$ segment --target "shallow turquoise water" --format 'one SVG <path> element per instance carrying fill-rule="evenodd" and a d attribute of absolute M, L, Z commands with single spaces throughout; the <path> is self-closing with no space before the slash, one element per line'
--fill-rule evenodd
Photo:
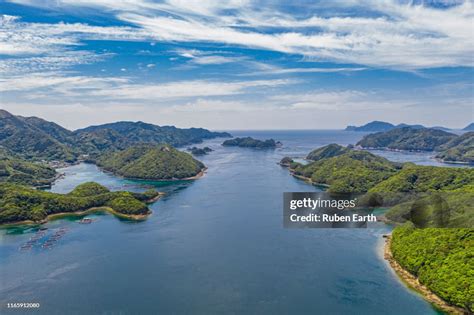
<path fill-rule="evenodd" d="M 4 229 L 0 231 L 0 293 L 1 313 L 22 313 L 16 310 L 5 310 L 6 302 L 40 302 L 42 307 L 27 313 L 56 314 L 213 314 L 217 313 L 254 314 L 438 314 L 429 304 L 402 284 L 381 257 L 382 235 L 390 229 L 384 224 L 374 224 L 366 229 L 284 229 L 282 225 L 282 191 L 313 191 L 317 189 L 291 177 L 286 170 L 276 164 L 284 155 L 303 156 L 312 149 L 332 142 L 347 144 L 356 142 L 363 134 L 335 131 L 234 132 L 235 135 L 249 135 L 261 138 L 272 137 L 283 142 L 284 146 L 273 151 L 221 147 L 222 138 L 205 142 L 216 151 L 200 159 L 210 168 L 205 176 L 195 182 L 132 182 L 102 173 L 94 165 L 82 164 L 65 169 L 66 177 L 51 188 L 56 192 L 67 192 L 83 181 L 97 181 L 114 190 L 144 190 L 151 184 L 168 194 L 152 206 L 153 214 L 145 221 L 139 223 L 121 220 L 107 214 L 88 215 L 96 219 L 91 225 L 77 224 L 77 218 L 55 220 L 45 225 L 51 231 L 65 226 L 69 230 L 52 249 L 45 250 L 38 247 L 28 252 L 18 252 L 18 247 L 33 235 L 34 230 Z M 423 156 L 385 152 L 383 154 L 403 160 L 413 159 L 422 164 L 438 164 L 427 154 Z"/>

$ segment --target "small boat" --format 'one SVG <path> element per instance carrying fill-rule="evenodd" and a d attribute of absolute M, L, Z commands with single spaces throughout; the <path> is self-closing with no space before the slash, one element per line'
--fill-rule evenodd
<path fill-rule="evenodd" d="M 26 250 L 30 250 L 32 249 L 32 245 L 29 245 L 25 244 L 21 246 L 20 249 L 20 250 L 24 251 Z"/>
<path fill-rule="evenodd" d="M 84 218 L 80 220 L 79 223 L 82 224 L 89 224 L 93 222 L 93 219 L 89 218 Z"/>

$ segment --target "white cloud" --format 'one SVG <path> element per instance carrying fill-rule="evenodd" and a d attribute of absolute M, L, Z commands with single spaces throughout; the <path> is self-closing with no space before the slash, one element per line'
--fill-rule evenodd
<path fill-rule="evenodd" d="M 17 91 L 21 92 L 29 92 L 44 89 L 54 90 L 59 93 L 64 94 L 71 94 L 71 91 L 75 90 L 94 89 L 100 89 L 108 87 L 115 84 L 123 84 L 128 82 L 128 79 L 123 78 L 105 77 L 73 76 L 65 76 L 61 73 L 48 72 L 48 73 L 20 76 L 10 77 L 7 79 L 0 79 L 0 92 L 13 92 Z M 57 95 L 50 95 L 53 99 L 57 97 Z M 29 93 L 25 93 L 26 97 Z"/>
<path fill-rule="evenodd" d="M 242 62 L 247 59 L 244 57 L 228 56 L 219 55 L 218 52 L 208 51 L 204 51 L 193 49 L 180 49 L 175 52 L 182 57 L 189 59 L 191 64 L 204 65 L 210 65 L 230 63 L 237 62 Z"/>
<path fill-rule="evenodd" d="M 232 95 L 241 94 L 248 92 L 253 88 L 263 89 L 286 85 L 297 82 L 293 80 L 262 80 L 246 81 L 222 82 L 203 80 L 192 80 L 190 81 L 180 81 L 157 84 L 123 84 L 113 87 L 97 89 L 89 92 L 89 96 L 101 97 L 110 99 L 119 100 L 133 99 L 134 100 L 145 100 L 157 102 L 170 99 Z"/>
<path fill-rule="evenodd" d="M 49 72 L 40 74 L 12 76 L 7 79 L 0 79 L 0 91 L 4 93 L 22 93 L 16 97 L 28 99 L 42 99 L 54 101 L 60 98 L 62 102 L 69 101 L 76 102 L 76 101 L 92 99 L 97 102 L 103 100 L 108 101 L 141 100 L 153 103 L 159 103 L 167 100 L 200 97 L 223 96 L 252 93 L 252 89 L 259 88 L 258 92 L 264 91 L 268 88 L 272 88 L 297 83 L 297 81 L 281 79 L 273 80 L 253 80 L 224 82 L 204 80 L 175 81 L 164 83 L 136 83 L 131 78 L 121 77 L 103 77 L 66 75 L 62 73 Z"/>
<path fill-rule="evenodd" d="M 136 1 L 86 0 L 74 0 L 40 2 L 56 8 L 63 6 L 87 6 L 111 11 L 120 19 L 138 27 L 102 27 L 79 24 L 20 23 L 12 17 L 3 18 L 2 29 L 8 35 L 0 37 L 0 52 L 7 54 L 37 53 L 79 44 L 82 39 L 110 39 L 191 42 L 210 42 L 283 52 L 302 55 L 318 61 L 324 60 L 406 70 L 450 66 L 473 66 L 474 45 L 472 41 L 472 19 L 474 15 L 474 4 L 469 0 L 459 5 L 441 9 L 420 5 L 403 4 L 397 1 L 368 0 L 356 2 L 342 2 L 347 7 L 365 8 L 371 12 L 371 16 L 322 16 L 315 10 L 312 16 L 304 18 L 278 10 L 277 6 L 263 7 L 248 1 L 191 1 L 171 0 L 164 3 L 159 3 L 143 0 Z M 195 63 L 206 64 L 232 62 L 229 56 L 197 57 Z M 31 1 L 16 1 L 31 5 L 40 5 Z M 261 31 L 268 28 L 275 29 L 271 32 Z"/>
<path fill-rule="evenodd" d="M 202 99 L 200 98 L 195 101 L 187 103 L 183 105 L 175 105 L 169 108 L 169 111 L 184 112 L 235 112 L 252 111 L 258 109 L 263 109 L 263 106 L 257 107 L 253 104 L 245 103 L 236 100 L 232 101 L 216 100 Z"/>
<path fill-rule="evenodd" d="M 85 39 L 118 40 L 145 40 L 150 37 L 141 30 L 133 27 L 109 27 L 95 26 L 79 23 L 35 23 L 21 22 L 18 17 L 4 15 L 0 15 L 0 54 L 17 56 L 18 55 L 28 55 L 49 54 L 52 52 L 64 52 L 68 48 L 81 46 L 81 40 Z"/>
<path fill-rule="evenodd" d="M 254 72 L 250 72 L 239 74 L 241 76 L 267 75 L 275 75 L 297 73 L 345 73 L 356 72 L 366 70 L 368 69 L 364 67 L 332 67 L 324 68 L 318 67 L 296 68 L 284 68 L 256 63 L 250 63 L 260 69 Z"/>

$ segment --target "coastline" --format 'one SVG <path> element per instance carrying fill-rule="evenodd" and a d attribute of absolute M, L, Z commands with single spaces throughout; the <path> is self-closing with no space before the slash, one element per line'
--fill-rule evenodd
<path fill-rule="evenodd" d="M 174 181 L 178 181 L 195 180 L 201 178 L 205 173 L 208 168 L 206 167 L 202 168 L 199 173 L 193 176 L 184 178 L 180 178 L 160 179 L 150 179 L 140 178 L 126 177 L 105 169 L 96 164 L 93 165 L 95 165 L 103 172 L 107 174 L 110 174 L 117 177 L 127 180 L 138 181 L 146 181 L 159 182 Z"/>
<path fill-rule="evenodd" d="M 391 235 L 386 235 L 384 244 L 383 253 L 383 257 L 389 264 L 391 268 L 401 280 L 402 282 L 410 288 L 421 294 L 423 298 L 441 310 L 449 314 L 460 314 L 458 315 L 466 314 L 464 309 L 456 306 L 451 305 L 446 302 L 439 297 L 428 288 L 419 282 L 418 278 L 413 275 L 402 267 L 395 259 L 392 254 L 391 249 Z"/>
<path fill-rule="evenodd" d="M 148 218 L 153 212 L 149 211 L 145 214 L 136 215 L 124 214 L 118 212 L 110 207 L 102 206 L 104 207 L 93 207 L 82 211 L 72 212 L 63 212 L 51 214 L 47 216 L 41 221 L 37 221 L 27 220 L 9 223 L 0 224 L 0 228 L 12 226 L 27 225 L 41 225 L 46 223 L 51 220 L 58 219 L 64 217 L 76 216 L 79 217 L 84 216 L 90 213 L 97 212 L 107 212 L 119 218 L 136 221 L 142 221 Z M 157 201 L 165 194 L 159 191 L 158 195 L 151 199 L 145 201 L 146 205 Z"/>
<path fill-rule="evenodd" d="M 384 151 L 405 153 L 432 153 L 434 154 L 441 151 L 429 150 L 410 150 L 392 149 L 385 147 L 378 148 L 374 147 L 362 147 L 359 149 L 367 151 Z M 432 155 L 431 158 L 436 161 L 440 163 L 447 164 L 468 165 L 473 165 L 474 163 L 461 161 L 454 161 L 437 158 L 436 157 L 435 155 Z"/>
<path fill-rule="evenodd" d="M 300 175 L 295 174 L 290 168 L 290 174 L 294 177 L 298 179 L 302 180 L 314 186 L 321 187 L 326 189 L 330 187 L 330 185 L 322 183 L 313 182 L 310 178 Z"/>

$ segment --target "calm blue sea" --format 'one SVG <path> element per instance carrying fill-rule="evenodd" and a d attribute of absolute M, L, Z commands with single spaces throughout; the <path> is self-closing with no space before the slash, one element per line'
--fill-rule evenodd
<path fill-rule="evenodd" d="M 277 162 L 284 156 L 304 157 L 311 149 L 330 143 L 348 144 L 356 142 L 365 134 L 339 131 L 232 131 L 235 136 L 251 136 L 262 139 L 273 138 L 283 142 L 283 147 L 275 150 L 261 150 L 221 147 L 222 139 L 207 140 L 204 144 L 216 150 L 200 159 L 208 166 L 207 175 L 193 182 L 133 182 L 102 173 L 94 165 L 82 164 L 64 169 L 67 175 L 51 188 L 56 192 L 67 192 L 84 181 L 96 181 L 114 190 L 143 190 L 152 184 L 168 195 L 151 206 L 153 213 L 147 221 L 136 223 L 120 220 L 108 214 L 88 215 L 96 220 L 90 224 L 77 224 L 77 218 L 55 220 L 45 225 L 50 234 L 61 227 L 67 228 L 67 233 L 50 249 L 35 247 L 30 251 L 21 252 L 17 249 L 33 235 L 35 229 L 13 228 L 0 230 L 0 314 L 306 314 L 439 314 L 428 303 L 401 283 L 381 256 L 382 237 L 390 228 L 380 223 L 364 229 L 284 229 L 282 225 L 282 193 L 290 191 L 314 191 L 318 189 L 290 176 Z M 438 165 L 428 154 L 377 152 L 390 159 L 429 165 Z M 23 311 L 5 309 L 6 302 L 40 302 L 40 309 Z"/>

